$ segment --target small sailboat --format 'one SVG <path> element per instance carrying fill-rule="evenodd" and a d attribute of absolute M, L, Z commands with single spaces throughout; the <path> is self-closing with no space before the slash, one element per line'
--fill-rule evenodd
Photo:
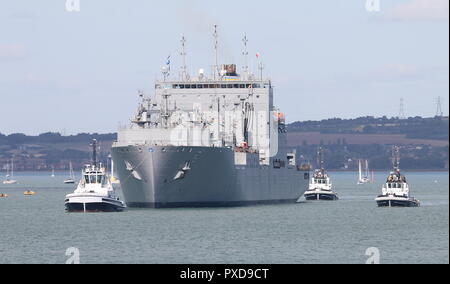
<path fill-rule="evenodd" d="M 357 184 L 360 185 L 370 183 L 374 182 L 373 181 L 373 171 L 371 176 L 370 177 L 369 164 L 368 160 L 364 160 L 365 168 L 363 171 L 362 166 L 362 160 L 359 160 L 359 176 Z"/>
<path fill-rule="evenodd" d="M 72 164 L 70 161 L 69 166 L 70 170 L 70 174 L 69 179 L 68 177 L 65 181 L 64 179 L 64 184 L 74 184 L 75 182 L 74 174 Z"/>
<path fill-rule="evenodd" d="M 405 176 L 401 174 L 400 167 L 399 168 L 400 162 L 399 148 L 394 146 L 393 153 L 393 171 L 389 175 L 386 182 L 382 188 L 382 194 L 375 199 L 379 207 L 420 207 L 420 201 L 414 198 L 409 196 L 410 190 L 409 185 L 406 180 Z"/>
<path fill-rule="evenodd" d="M 52 172 L 51 177 L 54 178 L 55 177 L 55 173 L 53 165 L 51 168 L 52 168 Z"/>
<path fill-rule="evenodd" d="M 14 178 L 14 159 L 11 159 L 11 170 L 8 163 L 7 168 L 7 173 L 6 178 L 3 182 L 3 184 L 7 185 L 11 185 L 19 183 Z"/>
<path fill-rule="evenodd" d="M 324 164 L 323 157 L 323 152 L 321 147 L 318 152 L 318 162 L 319 168 L 315 170 L 314 174 L 310 182 L 309 188 L 304 195 L 306 200 L 339 200 L 338 195 L 332 189 L 332 185 L 331 180 L 328 174 L 325 170 L 323 164 Z"/>

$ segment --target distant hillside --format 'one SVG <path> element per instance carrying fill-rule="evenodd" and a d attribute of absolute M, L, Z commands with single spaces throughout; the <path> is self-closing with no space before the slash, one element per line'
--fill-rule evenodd
<path fill-rule="evenodd" d="M 99 141 L 111 141 L 116 140 L 117 134 L 113 133 L 107 134 L 100 134 L 96 133 L 92 134 L 84 133 L 68 136 L 63 136 L 59 133 L 47 132 L 49 133 L 44 133 L 37 136 L 28 136 L 24 134 L 12 134 L 7 136 L 0 133 L 0 145 L 8 145 L 31 144 L 50 143 L 54 144 L 63 143 L 90 143 L 93 139 L 97 139 Z"/>
<path fill-rule="evenodd" d="M 449 140 L 449 121 L 448 117 L 437 117 L 431 118 L 413 117 L 405 119 L 391 118 L 383 117 L 379 118 L 369 117 L 362 117 L 354 119 L 341 119 L 337 118 L 318 121 L 313 121 L 295 122 L 288 125 L 289 132 L 305 132 L 327 134 L 351 134 L 394 135 L 402 135 L 403 138 L 429 140 Z"/>
<path fill-rule="evenodd" d="M 49 170 L 52 166 L 57 170 L 67 170 L 71 161 L 76 169 L 80 169 L 85 164 L 90 162 L 90 149 L 89 144 L 95 139 L 99 140 L 100 150 L 99 157 L 104 163 L 108 162 L 108 157 L 112 143 L 116 138 L 117 134 L 91 134 L 85 133 L 69 136 L 63 136 L 58 133 L 46 133 L 36 136 L 29 136 L 22 134 L 0 135 L 0 170 L 6 170 L 7 164 L 10 163 L 10 159 L 14 157 L 15 170 Z"/>
<path fill-rule="evenodd" d="M 448 170 L 449 166 L 449 122 L 448 118 L 424 118 L 418 117 L 406 119 L 362 117 L 354 119 L 332 119 L 317 121 L 294 122 L 288 125 L 288 146 L 297 151 L 300 162 L 310 162 L 315 160 L 315 154 L 319 145 L 325 149 L 325 163 L 328 169 L 344 169 L 353 170 L 357 169 L 358 159 L 369 159 L 373 169 L 386 169 L 390 167 L 390 153 L 392 144 L 401 146 L 403 169 Z M 69 136 L 63 136 L 58 133 L 46 133 L 36 136 L 29 136 L 22 134 L 0 135 L 0 170 L 4 170 L 13 156 L 16 170 L 48 170 L 53 167 L 57 170 L 67 170 L 70 161 L 77 170 L 90 161 L 90 149 L 89 145 L 92 139 L 98 139 L 100 146 L 100 159 L 106 164 L 111 146 L 117 138 L 117 134 L 89 134 L 85 133 Z"/>

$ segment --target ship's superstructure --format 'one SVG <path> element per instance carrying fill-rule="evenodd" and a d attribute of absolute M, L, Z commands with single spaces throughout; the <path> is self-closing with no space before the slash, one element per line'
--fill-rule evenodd
<path fill-rule="evenodd" d="M 180 79 L 171 80 L 169 75 L 170 65 L 163 67 L 163 79 L 155 81 L 155 94 L 150 98 L 140 93 L 141 102 L 129 128 L 121 129 L 118 133 L 118 140 L 113 146 L 112 155 L 121 184 L 125 200 L 129 206 L 160 207 L 189 206 L 220 206 L 280 202 L 295 202 L 306 190 L 309 172 L 299 166 L 295 151 L 287 149 L 285 121 L 284 115 L 275 108 L 273 101 L 274 93 L 271 81 L 262 77 L 262 63 L 260 66 L 261 76 L 252 75 L 248 66 L 244 66 L 240 75 L 235 64 L 218 64 L 218 35 L 216 29 L 214 33 L 215 59 L 212 74 L 208 75 L 201 68 L 195 77 L 188 74 L 185 64 L 185 38 L 182 39 L 182 50 L 183 62 Z M 243 56 L 247 56 L 247 40 L 245 36 Z"/>

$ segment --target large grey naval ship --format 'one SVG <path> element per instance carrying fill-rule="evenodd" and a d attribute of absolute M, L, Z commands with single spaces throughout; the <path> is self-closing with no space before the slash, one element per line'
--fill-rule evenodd
<path fill-rule="evenodd" d="M 209 76 L 202 68 L 194 77 L 187 72 L 186 62 L 185 39 L 183 35 L 181 52 L 182 64 L 179 79 L 171 79 L 170 57 L 162 70 L 163 78 L 156 81 L 154 96 L 148 97 L 141 91 L 139 107 L 131 122 L 131 126 L 119 130 L 117 139 L 112 148 L 112 155 L 126 204 L 130 207 L 151 207 L 156 208 L 171 207 L 235 206 L 276 203 L 294 203 L 302 196 L 308 187 L 309 175 L 309 168 L 301 165 L 295 151 L 288 148 L 284 115 L 273 105 L 274 93 L 271 81 L 263 77 L 263 64 L 258 60 L 258 76 L 252 73 L 248 65 L 247 37 L 243 38 L 244 45 L 243 56 L 245 63 L 239 75 L 235 64 L 218 64 L 218 34 L 215 26 L 214 37 L 215 63 Z"/>

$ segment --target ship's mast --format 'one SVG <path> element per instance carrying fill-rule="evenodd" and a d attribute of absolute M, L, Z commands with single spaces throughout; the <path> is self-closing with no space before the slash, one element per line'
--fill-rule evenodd
<path fill-rule="evenodd" d="M 215 58 L 214 75 L 214 80 L 217 80 L 217 78 L 219 74 L 218 57 L 218 30 L 217 32 L 218 25 L 214 25 L 214 35 L 213 33 L 214 41 Z"/>
<path fill-rule="evenodd" d="M 248 39 L 246 34 L 243 39 L 244 47 L 244 49 L 242 53 L 244 57 L 244 63 L 243 72 L 246 80 L 248 79 L 249 75 L 248 58 L 248 51 L 247 47 Z"/>
<path fill-rule="evenodd" d="M 259 66 L 260 74 L 260 78 L 262 82 L 263 80 L 263 72 L 264 66 L 262 62 L 260 61 Z"/>
<path fill-rule="evenodd" d="M 182 61 L 183 65 L 181 67 L 181 73 L 182 81 L 184 81 L 188 79 L 187 71 L 186 60 L 186 55 L 185 46 L 186 40 L 184 35 L 183 34 L 181 41 L 182 47 L 180 55 L 182 56 Z"/>

